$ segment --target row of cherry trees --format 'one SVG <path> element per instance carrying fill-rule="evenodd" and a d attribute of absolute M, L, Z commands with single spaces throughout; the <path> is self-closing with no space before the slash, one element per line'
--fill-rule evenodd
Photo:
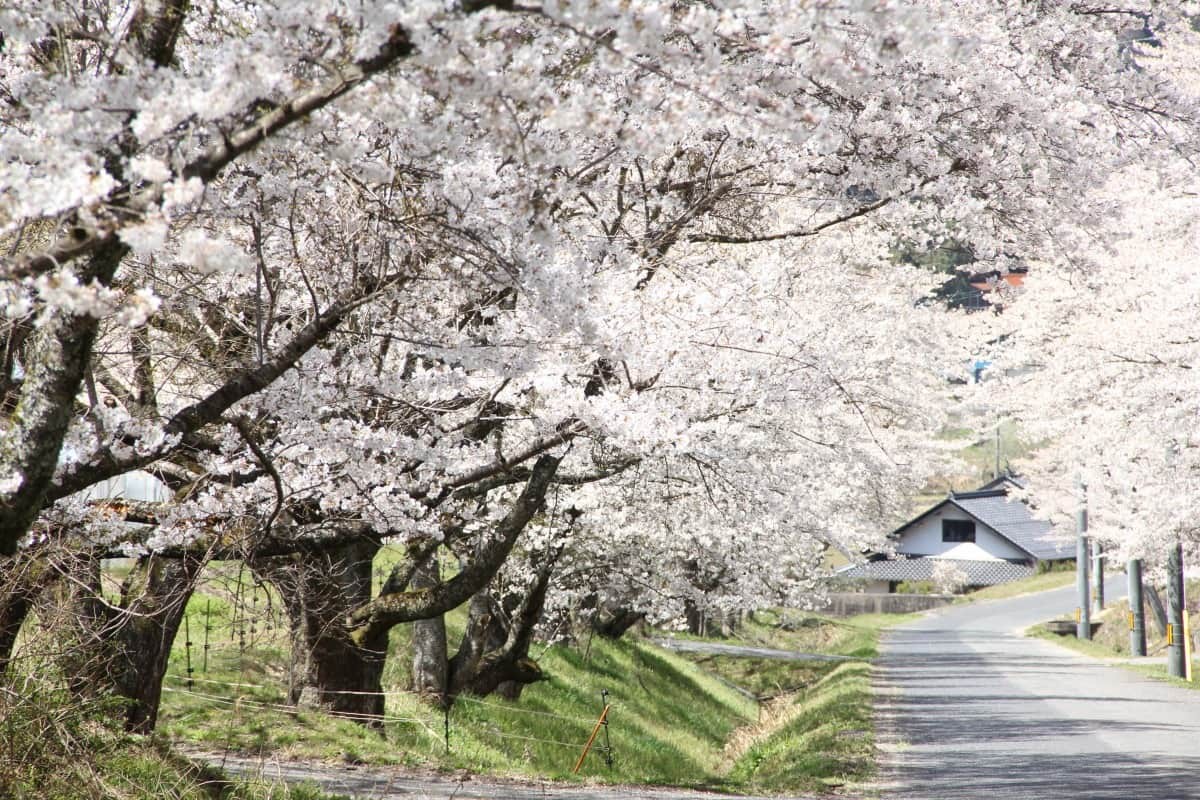
<path fill-rule="evenodd" d="M 814 593 L 824 549 L 869 546 L 940 461 L 929 441 L 944 419 L 945 372 L 977 352 L 978 336 L 926 301 L 934 278 L 892 258 L 898 242 L 957 240 L 987 269 L 1039 254 L 1054 275 L 1116 228 L 1092 190 L 1133 165 L 1187 163 L 1192 102 L 1144 52 L 1143 29 L 1171 45 L 1189 36 L 1188 19 L 1076 4 L 996 6 L 970 3 L 721 4 L 273 2 L 204 5 L 165 0 L 120 6 L 43 1 L 1 11 L 5 136 L 0 147 L 4 371 L 0 372 L 0 665 L 7 664 L 22 623 L 53 585 L 73 608 L 77 682 L 129 697 L 128 726 L 153 728 L 166 657 L 188 595 L 208 559 L 241 559 L 282 592 L 316 698 L 338 708 L 375 715 L 389 629 L 413 622 L 418 686 L 445 701 L 462 691 L 514 693 L 539 674 L 527 651 L 539 621 L 583 616 L 615 636 L 635 621 L 804 601 Z M 151 472 L 171 490 L 168 503 L 95 502 L 83 490 L 138 469 Z M 116 603 L 100 593 L 99 559 L 119 553 L 138 560 Z M 372 591 L 370 562 L 386 542 L 404 551 L 380 591 Z M 468 629 L 452 654 L 441 615 L 466 604 Z"/>

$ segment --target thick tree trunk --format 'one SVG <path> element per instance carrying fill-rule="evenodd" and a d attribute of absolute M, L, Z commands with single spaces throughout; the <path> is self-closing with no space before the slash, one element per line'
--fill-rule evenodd
<path fill-rule="evenodd" d="M 0 562 L 0 676 L 4 675 L 10 662 L 19 632 L 36 598 L 52 581 L 55 574 L 46 558 L 31 552 L 24 552 L 5 562 Z"/>
<path fill-rule="evenodd" d="M 630 629 L 645 618 L 646 613 L 623 607 L 609 608 L 601 607 L 597 611 L 592 623 L 593 630 L 603 638 L 614 640 L 621 638 Z"/>
<path fill-rule="evenodd" d="M 705 635 L 705 617 L 704 613 L 696 603 L 688 597 L 684 602 L 684 614 L 685 626 L 688 633 L 694 635 L 701 636 Z"/>
<path fill-rule="evenodd" d="M 70 688 L 81 696 L 111 694 L 125 699 L 125 728 L 131 732 L 148 733 L 154 729 L 171 648 L 203 562 L 202 558 L 168 559 L 157 556 L 143 557 L 133 567 L 122 588 L 119 606 L 110 605 L 102 596 L 98 558 L 91 554 L 78 557 L 71 579 L 60 584 L 66 588 L 57 605 L 47 607 L 47 612 L 60 612 L 48 620 L 60 633 L 60 641 L 70 643 L 60 660 Z"/>
<path fill-rule="evenodd" d="M 452 579 L 428 588 L 402 591 L 402 587 L 390 586 L 377 598 L 357 609 L 349 617 L 357 641 L 384 635 L 394 625 L 433 617 L 458 607 L 487 586 L 508 557 L 527 524 L 544 504 L 545 495 L 562 459 L 542 454 L 531 469 L 528 482 L 506 516 L 496 525 L 495 536 L 482 546 Z"/>
<path fill-rule="evenodd" d="M 171 649 L 203 564 L 201 559 L 164 559 L 152 556 L 139 561 L 126 581 L 122 591 L 123 612 L 113 630 L 112 641 L 115 646 L 111 675 L 112 686 L 116 693 L 128 699 L 126 727 L 130 732 L 149 733 L 155 728 L 160 703 L 163 678 L 166 672 Z"/>
<path fill-rule="evenodd" d="M 536 662 L 528 656 L 534 633 L 542 615 L 553 569 L 561 552 L 560 548 L 547 556 L 537 571 L 533 582 L 523 594 L 511 594 L 500 600 L 486 592 L 479 592 L 472 600 L 463 641 L 450 666 L 450 693 L 452 697 L 464 692 L 479 696 L 495 693 L 512 700 L 518 699 L 525 686 L 543 679 L 544 675 Z"/>
<path fill-rule="evenodd" d="M 381 683 L 387 648 L 387 633 L 372 637 L 359 644 L 352 639 L 344 621 L 350 612 L 372 600 L 372 561 L 381 546 L 376 540 L 364 540 L 324 553 L 259 559 L 251 565 L 257 575 L 273 584 L 279 591 L 289 616 L 292 637 L 293 663 L 291 686 L 292 701 L 317 704 L 370 725 L 377 724 L 385 711 Z"/>
<path fill-rule="evenodd" d="M 447 636 L 444 615 L 439 615 L 426 620 L 419 620 L 412 623 L 412 640 L 413 654 L 412 675 L 414 691 L 444 707 L 447 701 L 449 668 Z M 429 560 L 412 574 L 410 586 L 415 589 L 430 588 L 439 582 L 437 566 L 435 560 Z"/>
<path fill-rule="evenodd" d="M 449 665 L 449 694 L 451 698 L 463 693 L 486 695 L 489 691 L 477 692 L 474 685 L 478 678 L 485 656 L 499 650 L 506 641 L 506 633 L 500 621 L 503 610 L 486 588 L 472 597 L 468 609 L 468 618 L 459 647 Z"/>

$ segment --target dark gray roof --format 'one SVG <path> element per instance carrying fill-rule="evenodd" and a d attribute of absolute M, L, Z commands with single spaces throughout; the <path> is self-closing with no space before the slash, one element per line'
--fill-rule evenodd
<path fill-rule="evenodd" d="M 952 492 L 943 500 L 897 528 L 889 537 L 899 539 L 905 530 L 948 505 L 952 505 L 972 516 L 1038 560 L 1053 560 L 1074 558 L 1076 545 L 1069 540 L 1051 538 L 1052 527 L 1048 522 L 1036 519 L 1022 501 L 1010 499 L 1007 495 L 1010 487 L 1025 489 L 1015 477 L 1005 475 L 990 482 L 979 489 L 971 492 Z"/>
<path fill-rule="evenodd" d="M 1075 543 L 1068 540 L 1052 538 L 1052 527 L 1049 522 L 1035 518 L 1025 503 L 1007 497 L 1007 488 L 994 488 L 974 492 L 951 494 L 948 501 L 985 524 L 1039 560 L 1053 560 L 1071 558 L 1075 556 Z"/>
<path fill-rule="evenodd" d="M 932 579 L 934 565 L 940 563 L 949 563 L 962 570 L 968 577 L 969 586 L 985 586 L 1003 583 L 1030 576 L 1035 572 L 1031 565 L 1001 560 L 981 560 L 945 559 L 928 557 L 900 558 L 874 561 L 842 568 L 835 573 L 835 577 L 851 580 L 917 581 Z"/>

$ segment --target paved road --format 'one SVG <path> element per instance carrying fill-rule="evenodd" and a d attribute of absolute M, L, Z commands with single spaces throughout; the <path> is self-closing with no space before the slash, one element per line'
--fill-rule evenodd
<path fill-rule="evenodd" d="M 1070 588 L 1009 600 L 954 607 L 896 628 L 887 635 L 877 662 L 879 686 L 884 701 L 879 714 L 880 740 L 885 749 L 879 792 L 884 798 L 1027 800 L 1034 798 L 1074 798 L 1171 800 L 1200 797 L 1200 693 L 1149 679 L 1119 667 L 1102 664 L 1045 641 L 1020 637 L 1019 629 L 1074 609 L 1074 589 Z M 1117 576 L 1108 592 L 1111 598 L 1124 576 Z"/>

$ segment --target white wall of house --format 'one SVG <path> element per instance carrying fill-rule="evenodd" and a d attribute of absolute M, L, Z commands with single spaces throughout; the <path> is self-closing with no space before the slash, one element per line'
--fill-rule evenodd
<path fill-rule="evenodd" d="M 870 594 L 886 594 L 890 593 L 890 582 L 885 580 L 866 580 L 862 582 L 863 586 L 863 592 Z"/>
<path fill-rule="evenodd" d="M 942 520 L 974 520 L 971 516 L 951 505 L 947 505 L 905 530 L 897 547 L 897 552 L 906 555 L 918 555 L 970 560 L 1028 559 L 1029 555 L 998 534 L 994 530 L 980 522 L 976 521 L 975 542 L 942 542 Z"/>
<path fill-rule="evenodd" d="M 164 483 L 149 473 L 139 470 L 123 474 L 93 485 L 81 493 L 85 500 L 122 499 L 134 501 L 163 502 L 170 500 L 173 494 Z"/>

